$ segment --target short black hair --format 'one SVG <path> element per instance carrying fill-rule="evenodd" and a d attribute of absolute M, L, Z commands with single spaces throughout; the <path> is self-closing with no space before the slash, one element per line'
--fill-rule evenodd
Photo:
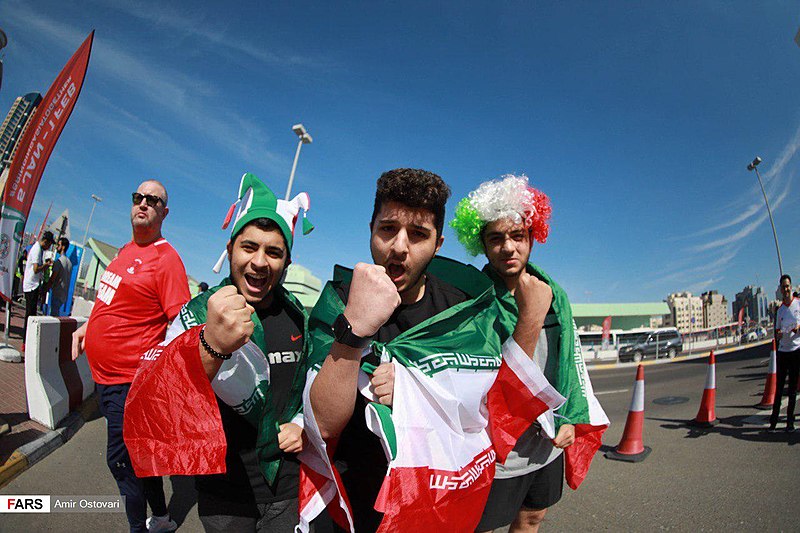
<path fill-rule="evenodd" d="M 451 193 L 450 188 L 441 177 L 432 172 L 420 169 L 398 168 L 383 173 L 377 181 L 377 185 L 373 212 L 370 224 L 371 228 L 384 202 L 395 201 L 412 208 L 421 208 L 430 211 L 434 214 L 437 237 L 441 236 L 443 228 L 445 215 L 445 205 Z"/>
<path fill-rule="evenodd" d="M 55 242 L 54 236 L 52 232 L 48 230 L 43 233 L 41 239 L 52 244 L 53 243 Z"/>
<path fill-rule="evenodd" d="M 62 237 L 58 239 L 58 245 L 62 246 L 66 249 L 70 247 L 70 242 L 66 237 Z"/>
<path fill-rule="evenodd" d="M 785 278 L 786 279 L 789 281 L 790 285 L 792 284 L 792 280 L 791 276 L 787 274 L 782 274 L 779 281 L 779 285 L 783 285 L 782 284 Z"/>
<path fill-rule="evenodd" d="M 230 243 L 233 244 L 238 236 L 242 234 L 247 227 L 254 225 L 259 228 L 266 231 L 273 230 L 277 230 L 282 237 L 287 251 L 287 257 L 291 257 L 291 250 L 281 229 L 277 222 L 271 219 L 264 217 L 257 218 L 250 221 L 241 228 L 236 234 L 231 236 Z"/>

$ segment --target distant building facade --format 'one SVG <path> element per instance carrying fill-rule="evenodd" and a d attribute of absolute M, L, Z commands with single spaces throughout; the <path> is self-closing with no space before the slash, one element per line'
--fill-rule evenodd
<path fill-rule="evenodd" d="M 665 316 L 665 326 L 674 327 L 678 329 L 681 333 L 686 333 L 699 329 L 703 329 L 703 305 L 701 297 L 693 295 L 689 292 L 672 293 L 667 297 L 666 302 L 670 312 Z"/>
<path fill-rule="evenodd" d="M 702 327 L 706 329 L 725 325 L 730 323 L 727 310 L 728 308 L 728 303 L 725 297 L 714 290 L 703 293 L 701 296 L 702 304 L 702 317 L 703 315 Z"/>
<path fill-rule="evenodd" d="M 30 93 L 16 98 L 9 111 L 0 129 L 0 162 L 3 166 L 7 166 L 15 154 L 18 141 L 23 135 L 26 130 L 34 111 L 43 98 L 40 93 Z"/>
<path fill-rule="evenodd" d="M 735 301 L 732 302 L 733 316 L 733 320 L 737 322 L 740 309 L 744 309 L 743 316 L 758 323 L 772 322 L 772 318 L 769 309 L 770 299 L 765 292 L 763 287 L 759 287 L 750 285 L 745 287 L 741 292 L 736 294 Z"/>

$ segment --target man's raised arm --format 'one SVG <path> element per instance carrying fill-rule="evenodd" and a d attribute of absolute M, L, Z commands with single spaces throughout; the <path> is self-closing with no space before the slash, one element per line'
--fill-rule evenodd
<path fill-rule="evenodd" d="M 338 436 L 351 418 L 358 390 L 357 385 L 362 349 L 335 341 L 310 389 L 310 398 L 315 418 L 324 439 Z M 344 313 L 354 335 L 363 338 L 371 338 L 390 317 L 401 301 L 399 293 L 382 266 L 360 263 L 354 268 L 347 304 Z"/>
<path fill-rule="evenodd" d="M 513 335 L 515 342 L 524 350 L 528 357 L 533 358 L 536 345 L 544 324 L 545 318 L 551 306 L 553 296 L 552 291 L 548 284 L 529 274 L 524 272 L 520 278 L 514 294 L 518 307 L 518 320 Z"/>
<path fill-rule="evenodd" d="M 230 285 L 221 288 L 210 297 L 207 304 L 207 318 L 203 333 L 203 338 L 212 350 L 222 355 L 228 355 L 245 345 L 249 340 L 254 330 L 254 325 L 251 317 L 254 309 L 237 290 L 236 286 Z M 222 364 L 223 360 L 206 349 L 201 341 L 198 348 L 200 356 L 204 369 L 209 380 L 213 380 Z"/>

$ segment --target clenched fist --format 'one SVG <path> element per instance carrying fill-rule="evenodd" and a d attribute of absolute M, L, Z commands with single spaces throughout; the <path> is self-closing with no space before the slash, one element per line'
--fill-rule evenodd
<path fill-rule="evenodd" d="M 370 378 L 370 382 L 374 393 L 377 397 L 379 403 L 391 407 L 393 404 L 393 393 L 395 377 L 395 369 L 393 363 L 381 363 L 375 370 Z"/>
<path fill-rule="evenodd" d="M 348 300 L 344 313 L 351 325 L 353 333 L 361 337 L 371 337 L 384 325 L 401 302 L 401 298 L 396 287 L 387 274 L 384 267 L 372 264 L 358 263 L 354 268 Z"/>
<path fill-rule="evenodd" d="M 278 442 L 281 450 L 287 453 L 300 453 L 303 448 L 303 429 L 296 424 L 290 422 L 279 426 Z"/>
<path fill-rule="evenodd" d="M 564 449 L 575 443 L 575 426 L 570 424 L 565 424 L 560 427 L 556 437 L 552 441 L 556 448 Z"/>
<path fill-rule="evenodd" d="M 236 287 L 231 285 L 221 288 L 210 297 L 207 304 L 207 320 L 205 328 L 204 337 L 210 346 L 217 351 L 224 354 L 232 353 L 247 343 L 254 330 L 254 324 L 251 318 L 254 308 L 248 304 L 243 296 L 237 292 Z"/>
<path fill-rule="evenodd" d="M 551 305 L 553 296 L 552 290 L 548 284 L 531 275 L 524 271 L 520 277 L 514 295 L 516 301 L 518 306 L 518 312 L 519 320 L 540 326 L 544 323 L 544 320 Z"/>

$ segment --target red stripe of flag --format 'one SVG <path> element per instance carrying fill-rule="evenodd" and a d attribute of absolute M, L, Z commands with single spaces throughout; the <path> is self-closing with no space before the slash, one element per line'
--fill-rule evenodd
<path fill-rule="evenodd" d="M 543 413 L 549 409 L 548 405 L 533 394 L 504 360 L 501 365 L 498 375 L 487 396 L 487 406 L 490 414 L 489 429 L 493 445 L 497 453 L 497 460 L 502 464 L 520 437 L 536 420 Z"/>
<path fill-rule="evenodd" d="M 125 408 L 123 435 L 135 471 L 138 477 L 173 475 L 199 475 L 226 473 L 225 455 L 227 446 L 217 400 L 198 354 L 200 325 L 188 330 L 173 340 L 160 354 L 153 354 L 154 361 L 142 360 L 129 392 Z"/>
<path fill-rule="evenodd" d="M 392 468 L 382 490 L 384 494 L 384 517 L 378 532 L 411 531 L 441 531 L 443 527 L 448 531 L 474 531 L 482 515 L 495 473 L 495 452 L 491 447 L 474 457 L 472 462 L 457 472 L 432 469 L 425 467 L 396 467 Z"/>
<path fill-rule="evenodd" d="M 602 436 L 608 426 L 604 425 L 599 426 L 595 426 L 587 424 L 579 424 L 575 426 L 575 442 L 570 446 L 565 449 L 565 478 L 568 486 L 574 490 L 578 488 L 587 475 L 592 461 L 597 451 L 602 444 Z"/>

